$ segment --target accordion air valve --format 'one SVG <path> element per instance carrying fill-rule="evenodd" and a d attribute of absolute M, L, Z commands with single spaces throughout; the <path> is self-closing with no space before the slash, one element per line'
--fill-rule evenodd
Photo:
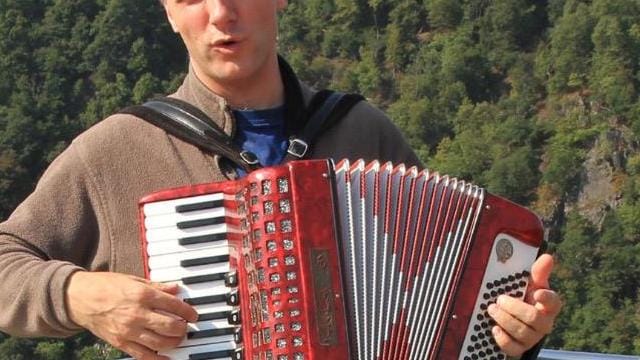
<path fill-rule="evenodd" d="M 291 360 L 340 358 L 354 359 L 505 359 L 489 333 L 493 323 L 486 313 L 487 306 L 502 294 L 523 297 L 528 283 L 528 272 L 542 242 L 542 229 L 539 219 L 527 210 L 465 182 L 425 170 L 377 163 L 313 160 L 256 170 L 242 180 L 197 185 L 161 191 L 145 197 L 140 203 L 140 220 L 146 276 L 154 281 L 181 283 L 181 297 L 196 308 L 199 316 L 181 347 L 166 354 L 174 359 L 208 359 Z"/>

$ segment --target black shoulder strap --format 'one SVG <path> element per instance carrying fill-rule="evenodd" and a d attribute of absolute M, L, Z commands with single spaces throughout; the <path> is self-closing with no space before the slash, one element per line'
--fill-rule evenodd
<path fill-rule="evenodd" d="M 253 153 L 242 150 L 233 143 L 232 139 L 219 128 L 212 119 L 196 107 L 182 100 L 166 97 L 161 97 L 146 102 L 141 105 L 131 106 L 121 110 L 119 113 L 132 114 L 164 130 L 168 133 L 197 146 L 211 153 L 217 154 L 229 160 L 247 172 L 251 172 L 259 167 L 259 162 Z"/>
<path fill-rule="evenodd" d="M 120 110 L 121 113 L 134 115 L 164 130 L 170 134 L 195 145 L 206 151 L 219 155 L 231 161 L 246 172 L 250 172 L 260 167 L 259 162 L 255 154 L 241 149 L 233 143 L 232 139 L 217 126 L 214 121 L 198 108 L 189 103 L 175 98 L 165 97 L 159 97 L 146 102 L 141 105 L 136 105 Z M 364 99 L 360 95 L 335 92 L 328 90 L 324 90 L 317 93 L 312 99 L 306 115 L 307 121 L 301 133 L 291 137 L 285 161 L 301 159 L 307 154 L 311 144 L 319 135 L 345 116 L 354 105 Z"/>
<path fill-rule="evenodd" d="M 300 134 L 294 135 L 290 138 L 289 146 L 284 162 L 304 158 L 308 153 L 312 143 L 318 136 L 330 128 L 341 119 L 359 102 L 364 99 L 361 95 L 355 94 L 348 94 L 326 90 L 321 90 L 311 100 L 307 113 L 307 122 Z"/>

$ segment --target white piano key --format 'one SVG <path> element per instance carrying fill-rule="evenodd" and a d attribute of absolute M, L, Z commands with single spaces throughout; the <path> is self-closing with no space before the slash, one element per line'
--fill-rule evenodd
<path fill-rule="evenodd" d="M 193 306 L 195 310 L 199 315 L 206 314 L 222 312 L 230 312 L 238 309 L 237 307 L 231 306 L 224 303 L 213 303 L 209 304 L 205 304 Z"/>
<path fill-rule="evenodd" d="M 225 217 L 225 208 L 221 207 L 219 208 L 215 208 L 184 213 L 173 213 L 150 216 L 146 216 L 144 222 L 147 230 L 176 226 L 177 223 L 181 222 L 212 218 Z"/>
<path fill-rule="evenodd" d="M 143 206 L 143 211 L 146 216 L 159 215 L 161 214 L 174 213 L 176 212 L 176 206 L 192 204 L 201 202 L 210 201 L 223 200 L 225 194 L 221 193 L 216 193 L 214 194 L 210 194 L 191 197 L 185 198 L 148 203 Z"/>
<path fill-rule="evenodd" d="M 169 254 L 173 254 L 187 251 L 196 250 L 201 250 L 212 249 L 217 247 L 224 246 L 228 247 L 229 244 L 227 240 L 195 244 L 185 245 L 180 245 L 176 239 L 172 241 L 164 241 L 160 242 L 148 243 L 147 248 L 147 252 L 148 256 L 159 256 Z"/>
<path fill-rule="evenodd" d="M 220 234 L 227 233 L 228 229 L 227 224 L 219 224 L 215 225 L 211 225 L 194 228 L 183 229 L 179 229 L 175 226 L 158 229 L 150 229 L 145 232 L 146 239 L 148 243 L 159 241 L 175 240 L 181 238 L 206 235 L 211 234 Z"/>
<path fill-rule="evenodd" d="M 207 275 L 214 274 L 226 273 L 230 272 L 230 266 L 228 262 L 227 262 L 210 265 L 199 266 L 187 268 L 177 267 L 161 269 L 151 270 L 149 276 L 150 280 L 156 282 L 165 282 L 178 281 L 188 277 Z"/>
<path fill-rule="evenodd" d="M 199 354 L 203 353 L 230 350 L 234 350 L 238 347 L 232 340 L 227 342 L 208 344 L 204 345 L 192 346 L 179 348 L 159 353 L 161 355 L 167 356 L 173 360 L 188 360 L 190 355 L 195 354 Z M 232 360 L 232 358 L 230 357 L 219 358 L 222 359 L 227 359 Z"/>
<path fill-rule="evenodd" d="M 212 320 L 210 321 L 204 321 L 193 324 L 188 324 L 188 332 L 191 333 L 216 329 L 228 329 L 227 331 L 235 332 L 238 328 L 230 324 L 225 320 Z M 180 347 L 211 343 L 220 343 L 234 340 L 234 336 L 233 333 L 230 334 L 192 338 L 185 337 L 184 341 L 178 346 Z"/>
<path fill-rule="evenodd" d="M 204 344 L 221 343 L 231 341 L 235 341 L 234 334 L 241 328 L 230 325 L 225 321 L 218 320 L 216 324 L 209 320 L 209 324 L 194 327 L 194 324 L 189 324 L 189 333 L 178 347 L 190 346 Z M 225 333 L 220 333 L 216 335 L 208 334 L 196 334 L 201 331 L 222 331 Z"/>
<path fill-rule="evenodd" d="M 227 293 L 233 290 L 225 285 L 225 281 L 210 281 L 212 282 L 207 282 L 192 284 L 180 284 L 180 291 L 177 295 L 180 299 L 193 298 L 222 294 Z"/>
<path fill-rule="evenodd" d="M 186 326 L 188 326 L 188 332 L 192 332 L 199 331 L 214 329 L 221 329 L 233 327 L 229 324 L 227 320 L 211 320 L 209 321 L 203 321 L 195 323 L 190 323 Z"/>
<path fill-rule="evenodd" d="M 202 249 L 157 255 L 150 255 L 148 259 L 148 265 L 150 270 L 181 266 L 181 262 L 185 260 L 190 260 L 217 256 L 228 255 L 230 252 L 230 246 L 225 246 L 216 245 L 213 247 Z"/>

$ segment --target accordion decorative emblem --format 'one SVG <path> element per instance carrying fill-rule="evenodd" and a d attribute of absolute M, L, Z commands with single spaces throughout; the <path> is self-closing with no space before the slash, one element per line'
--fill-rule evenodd
<path fill-rule="evenodd" d="M 310 160 L 257 170 L 240 180 L 190 186 L 162 191 L 147 196 L 140 201 L 140 224 L 146 275 L 151 281 L 180 283 L 182 300 L 194 306 L 200 316 L 179 348 L 163 353 L 173 359 L 297 360 L 340 359 L 506 359 L 491 337 L 492 322 L 485 310 L 501 293 L 522 298 L 527 288 L 530 267 L 538 253 L 544 235 L 539 219 L 526 209 L 488 193 L 474 185 L 432 172 L 388 163 Z"/>

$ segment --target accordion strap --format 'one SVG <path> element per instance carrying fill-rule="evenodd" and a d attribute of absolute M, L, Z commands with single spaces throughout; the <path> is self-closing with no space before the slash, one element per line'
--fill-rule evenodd
<path fill-rule="evenodd" d="M 291 136 L 289 140 L 289 145 L 284 162 L 304 158 L 309 152 L 312 143 L 320 134 L 327 130 L 346 115 L 358 102 L 365 99 L 361 95 L 355 94 L 348 94 L 327 90 L 322 90 L 315 94 L 307 110 L 307 122 L 300 134 Z"/>
<path fill-rule="evenodd" d="M 221 156 L 231 161 L 246 172 L 250 172 L 260 167 L 257 157 L 253 153 L 243 150 L 233 143 L 232 138 L 216 125 L 214 121 L 198 108 L 187 102 L 178 99 L 166 97 L 159 97 L 146 102 L 141 105 L 134 105 L 121 110 L 120 113 L 131 114 L 145 120 L 150 123 L 183 140 L 195 145 L 204 150 Z"/>
<path fill-rule="evenodd" d="M 134 115 L 164 130 L 168 133 L 211 153 L 219 155 L 231 161 L 248 173 L 261 167 L 256 155 L 237 146 L 231 137 L 218 127 L 214 121 L 194 105 L 179 99 L 167 97 L 158 97 L 139 105 L 130 106 L 118 111 L 121 113 Z M 306 113 L 307 121 L 301 133 L 290 137 L 288 149 L 284 161 L 303 159 L 309 152 L 310 146 L 317 136 L 345 116 L 354 105 L 363 99 L 361 95 L 336 92 L 328 90 L 322 90 L 313 97 Z"/>

